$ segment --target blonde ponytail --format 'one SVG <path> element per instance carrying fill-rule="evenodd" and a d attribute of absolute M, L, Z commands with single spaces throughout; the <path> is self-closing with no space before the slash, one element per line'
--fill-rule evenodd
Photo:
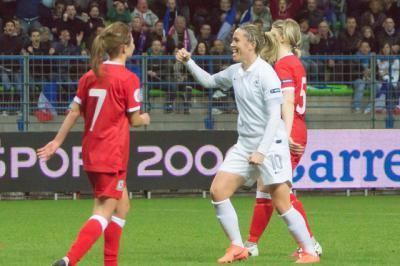
<path fill-rule="evenodd" d="M 260 53 L 260 57 L 266 61 L 270 64 L 273 65 L 277 60 L 279 45 L 278 41 L 275 37 L 271 32 L 266 32 L 264 35 L 265 40 L 265 44 Z"/>
<path fill-rule="evenodd" d="M 104 38 L 101 34 L 97 36 L 96 37 L 93 42 L 91 52 L 91 58 L 90 62 L 91 68 L 95 74 L 95 75 L 99 77 L 101 75 L 100 70 L 100 66 L 104 58 L 105 53 L 105 49 Z"/>

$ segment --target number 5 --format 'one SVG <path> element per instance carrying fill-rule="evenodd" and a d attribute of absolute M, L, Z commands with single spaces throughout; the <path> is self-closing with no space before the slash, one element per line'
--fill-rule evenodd
<path fill-rule="evenodd" d="M 90 129 L 92 132 L 96 121 L 98 117 L 103 104 L 107 93 L 108 92 L 104 89 L 96 89 L 94 88 L 89 90 L 89 96 L 93 97 L 97 97 L 98 99 L 95 109 L 94 115 L 92 121 Z"/>
<path fill-rule="evenodd" d="M 306 77 L 302 77 L 302 81 L 301 86 L 300 96 L 302 99 L 302 106 L 298 105 L 296 107 L 296 112 L 300 114 L 301 115 L 305 113 L 306 107 L 306 93 L 305 89 L 306 83 Z"/>

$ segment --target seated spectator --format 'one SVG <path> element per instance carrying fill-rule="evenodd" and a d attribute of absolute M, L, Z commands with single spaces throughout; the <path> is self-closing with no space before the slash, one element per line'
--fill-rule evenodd
<path fill-rule="evenodd" d="M 337 48 L 338 53 L 346 55 L 351 55 L 356 53 L 358 49 L 360 41 L 361 41 L 362 37 L 361 33 L 357 30 L 357 25 L 356 18 L 351 16 L 349 16 L 346 20 L 346 24 L 344 29 L 340 32 L 338 37 L 337 40 Z"/>
<path fill-rule="evenodd" d="M 400 44 L 400 32 L 396 32 L 394 20 L 392 18 L 388 17 L 384 20 L 384 21 L 382 30 L 376 34 L 378 43 L 378 46 L 379 50 L 382 50 L 384 44 L 389 43 L 390 45 L 391 46 Z"/>
<path fill-rule="evenodd" d="M 248 9 L 243 13 L 241 18 L 241 22 L 248 22 L 252 23 L 257 20 L 261 20 L 263 25 L 263 26 L 262 30 L 265 32 L 270 30 L 272 22 L 272 18 L 270 10 L 267 6 L 266 7 L 263 0 L 255 0 L 252 5 L 250 9 Z M 246 20 L 246 17 L 250 17 L 248 21 L 243 21 Z M 250 11 L 250 15 L 248 14 Z"/>
<path fill-rule="evenodd" d="M 175 47 L 173 39 L 169 36 L 168 37 L 164 31 L 163 22 L 158 20 L 152 29 L 150 34 L 151 38 L 152 41 L 157 40 L 159 40 L 161 42 L 163 49 L 163 51 L 167 54 L 172 54 L 173 51 Z"/>
<path fill-rule="evenodd" d="M 371 88 L 372 82 L 371 78 L 372 72 L 369 56 L 371 55 L 371 48 L 368 41 L 364 40 L 360 42 L 359 48 L 355 55 L 360 56 L 368 56 L 368 58 L 363 58 L 359 60 L 355 60 L 351 63 L 353 66 L 353 75 L 356 76 L 353 82 L 354 91 L 353 95 L 352 108 L 353 113 L 359 113 L 361 112 L 363 96 L 366 88 Z M 357 76 L 354 74 L 360 74 Z"/>
<path fill-rule="evenodd" d="M 302 19 L 299 23 L 301 34 L 301 43 L 299 49 L 300 47 L 301 53 L 301 58 L 300 58 L 305 68 L 308 75 L 308 79 L 312 81 L 316 81 L 317 80 L 318 68 L 317 63 L 310 59 L 305 57 L 310 56 L 310 47 L 312 43 L 316 43 L 317 42 L 317 38 L 314 33 L 312 33 L 309 29 L 308 19 Z"/>
<path fill-rule="evenodd" d="M 273 21 L 280 19 L 284 20 L 285 19 L 290 18 L 294 19 L 303 4 L 304 0 L 270 0 L 269 2 L 269 6 L 271 13 Z"/>
<path fill-rule="evenodd" d="M 22 32 L 25 34 L 29 34 L 30 30 L 34 28 L 40 28 L 41 26 L 40 22 L 39 21 L 39 10 L 42 0 L 18 0 L 20 1 L 16 1 L 16 13 L 15 15 L 21 25 Z"/>
<path fill-rule="evenodd" d="M 205 23 L 200 26 L 200 32 L 197 38 L 199 42 L 205 42 L 209 48 L 210 46 L 211 48 L 212 42 L 213 42 L 215 38 L 212 34 L 211 28 L 210 24 L 206 23 Z"/>
<path fill-rule="evenodd" d="M 312 43 L 311 46 L 310 51 L 312 55 L 331 55 L 335 54 L 336 50 L 336 42 L 335 38 L 333 34 L 330 30 L 329 25 L 326 21 L 319 22 L 318 31 L 316 35 L 315 42 L 316 43 Z M 318 68 L 318 80 L 324 82 L 330 80 L 330 74 L 332 73 L 335 66 L 335 62 L 332 58 L 327 60 L 317 60 Z"/>
<path fill-rule="evenodd" d="M 194 51 L 193 50 L 193 55 L 197 55 L 201 56 L 208 55 L 210 54 L 209 50 L 208 45 L 206 42 L 202 41 L 200 41 L 197 45 Z"/>
<path fill-rule="evenodd" d="M 383 12 L 383 8 L 382 3 L 378 0 L 371 0 L 369 3 L 369 9 L 361 15 L 360 21 L 360 25 L 363 26 L 371 26 L 375 34 L 381 30 L 382 29 L 382 25 L 385 20 L 386 16 Z"/>
<path fill-rule="evenodd" d="M 52 36 L 50 29 L 47 27 L 43 26 L 39 29 L 40 33 L 40 41 L 42 46 L 47 48 L 50 49 L 51 47 L 51 42 L 53 38 L 53 34 Z M 50 54 L 50 55 L 54 53 L 55 52 L 51 53 Z"/>
<path fill-rule="evenodd" d="M 251 23 L 255 25 L 260 29 L 258 30 L 263 31 L 263 21 L 259 19 L 258 19 L 252 22 L 254 23 Z"/>
<path fill-rule="evenodd" d="M 213 45 L 210 50 L 210 54 L 213 55 L 227 55 L 228 53 L 229 52 L 225 49 L 225 45 L 223 41 L 218 39 L 216 39 L 215 41 L 214 39 Z"/>
<path fill-rule="evenodd" d="M 69 42 L 76 46 L 80 46 L 84 37 L 85 30 L 87 26 L 86 25 L 83 21 L 76 17 L 77 12 L 75 6 L 72 4 L 68 4 L 67 6 L 66 4 L 66 9 L 62 19 L 57 19 L 56 24 L 56 25 L 58 36 L 60 36 L 62 31 L 66 29 L 70 34 L 70 38 Z"/>
<path fill-rule="evenodd" d="M 388 43 L 384 43 L 379 55 L 384 56 L 377 59 L 378 75 L 379 84 L 380 84 L 379 88 L 376 92 L 375 99 L 375 111 L 378 113 L 385 113 L 385 108 L 389 108 L 389 101 L 397 101 L 394 97 L 395 93 L 398 89 L 398 85 L 400 72 L 400 63 L 399 59 L 391 57 L 386 57 L 392 55 L 392 49 L 391 44 L 387 42 Z M 371 104 L 366 108 L 365 113 L 369 113 L 372 107 Z M 393 111 L 392 109 L 387 111 Z"/>
<path fill-rule="evenodd" d="M 396 0 L 383 0 L 384 12 L 388 18 L 389 17 L 390 17 L 394 19 L 396 25 L 400 25 L 400 9 L 399 5 Z"/>
<path fill-rule="evenodd" d="M 41 40 L 41 34 L 39 30 L 40 29 L 32 29 L 31 32 L 30 42 L 24 47 L 23 52 L 24 54 L 33 55 L 51 55 L 50 51 L 51 47 L 48 46 L 48 43 L 42 43 Z"/>
<path fill-rule="evenodd" d="M 105 26 L 99 25 L 98 25 L 95 31 L 91 33 L 91 34 L 88 39 L 86 43 L 86 46 L 89 52 L 90 55 L 90 51 L 91 51 L 94 39 L 105 29 Z"/>
<path fill-rule="evenodd" d="M 159 19 L 157 15 L 152 12 L 153 11 L 149 9 L 148 5 L 147 0 L 138 0 L 137 3 L 137 4 L 133 12 L 132 13 L 132 17 L 140 17 L 143 21 L 145 26 L 149 28 L 152 28 Z"/>
<path fill-rule="evenodd" d="M 16 101 L 15 96 L 20 97 L 22 92 L 22 79 L 21 68 L 20 64 L 18 60 L 5 59 L 0 62 L 0 73 L 1 83 L 3 86 L 5 92 L 9 92 L 7 94 L 3 92 L 2 97 L 0 100 L 2 102 L 10 102 L 14 103 Z M 15 22 L 12 20 L 7 20 L 4 24 L 4 33 L 0 37 L 0 55 L 17 55 L 21 54 L 23 46 L 22 45 L 22 41 L 15 34 Z M 10 93 L 12 86 L 18 94 L 15 95 Z M 7 114 L 5 109 L 3 114 Z"/>
<path fill-rule="evenodd" d="M 197 44 L 197 40 L 192 30 L 187 27 L 186 20 L 183 16 L 177 16 L 175 20 L 174 26 L 171 29 L 168 35 L 171 36 L 174 41 L 175 47 L 182 47 L 186 49 L 188 51 L 193 52 L 193 51 Z"/>
<path fill-rule="evenodd" d="M 134 55 L 140 55 L 145 52 L 147 51 L 147 50 L 151 45 L 151 37 L 149 33 L 145 31 L 145 29 L 143 25 L 143 20 L 139 17 L 134 17 L 132 20 L 132 35 L 134 39 L 135 47 Z"/>
<path fill-rule="evenodd" d="M 310 32 L 311 31 L 316 33 L 320 23 L 324 19 L 322 11 L 317 8 L 317 1 L 315 0 L 307 0 L 307 4 L 305 8 L 301 10 L 300 11 L 297 17 L 298 21 L 305 18 L 309 21 L 310 28 Z"/>
<path fill-rule="evenodd" d="M 14 23 L 15 27 L 14 33 L 17 38 L 19 38 L 23 46 L 23 47 L 27 45 L 30 41 L 30 39 L 27 33 L 24 33 L 21 27 L 21 25 L 20 20 L 16 19 L 14 19 Z"/>
<path fill-rule="evenodd" d="M 113 4 L 108 10 L 106 18 L 111 22 L 115 22 L 120 21 L 129 24 L 131 21 L 132 17 L 129 11 L 128 6 L 126 2 L 122 0 L 117 0 L 113 2 Z"/>
<path fill-rule="evenodd" d="M 173 106 L 172 104 L 178 96 L 183 100 L 183 113 L 186 115 L 190 114 L 191 101 L 192 95 L 192 86 L 186 83 L 193 81 L 190 74 L 188 73 L 184 64 L 176 60 L 173 66 L 173 77 L 175 82 L 177 82 L 173 84 L 172 90 L 168 97 L 169 105 L 166 106 L 165 112 L 170 114 L 173 110 Z M 179 105 L 176 111 L 180 112 Z M 178 48 L 174 51 L 177 52 Z"/>
<path fill-rule="evenodd" d="M 89 16 L 87 22 L 87 33 L 86 35 L 87 37 L 91 35 L 95 31 L 96 31 L 98 27 L 105 27 L 105 25 L 104 18 L 100 16 L 100 12 L 98 4 L 95 2 L 94 2 L 90 5 L 89 12 Z"/>
<path fill-rule="evenodd" d="M 373 31 L 371 27 L 369 26 L 365 26 L 361 29 L 363 40 L 368 42 L 371 49 L 371 52 L 376 53 L 379 51 L 377 42 Z"/>
<path fill-rule="evenodd" d="M 58 35 L 57 30 L 57 23 L 61 23 L 59 22 L 63 20 L 63 14 L 64 16 L 66 6 L 64 1 L 62 0 L 56 0 L 54 6 L 51 10 L 51 16 L 50 18 L 46 18 L 44 22 L 42 17 L 42 23 L 45 27 L 46 26 L 51 29 L 52 34 Z"/>

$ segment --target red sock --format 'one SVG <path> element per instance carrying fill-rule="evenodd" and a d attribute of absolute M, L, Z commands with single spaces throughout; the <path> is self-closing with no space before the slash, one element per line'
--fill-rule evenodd
<path fill-rule="evenodd" d="M 104 266 L 117 266 L 118 264 L 118 256 L 119 246 L 122 230 L 121 226 L 116 223 L 112 220 L 108 225 L 108 226 L 104 232 Z"/>
<path fill-rule="evenodd" d="M 98 239 L 102 233 L 102 226 L 98 219 L 89 219 L 84 225 L 81 229 L 76 240 L 72 246 L 71 245 L 70 251 L 66 254 L 70 262 L 69 265 L 73 266 L 81 259 Z"/>
<path fill-rule="evenodd" d="M 303 217 L 305 221 L 307 229 L 310 235 L 310 237 L 313 237 L 312 231 L 311 231 L 306 214 L 302 204 L 297 198 L 294 194 L 291 193 L 290 195 L 290 199 L 293 206 Z"/>
<path fill-rule="evenodd" d="M 256 203 L 254 207 L 250 230 L 248 238 L 249 243 L 250 242 L 257 243 L 267 226 L 274 210 L 271 199 L 260 198 L 256 198 Z"/>

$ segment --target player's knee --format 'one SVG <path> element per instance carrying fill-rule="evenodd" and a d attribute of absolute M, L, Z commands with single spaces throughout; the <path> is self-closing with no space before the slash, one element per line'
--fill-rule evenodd
<path fill-rule="evenodd" d="M 210 189 L 210 195 L 212 200 L 217 202 L 220 201 L 225 200 L 222 198 L 223 194 L 223 189 L 221 187 L 214 185 L 212 185 Z"/>

